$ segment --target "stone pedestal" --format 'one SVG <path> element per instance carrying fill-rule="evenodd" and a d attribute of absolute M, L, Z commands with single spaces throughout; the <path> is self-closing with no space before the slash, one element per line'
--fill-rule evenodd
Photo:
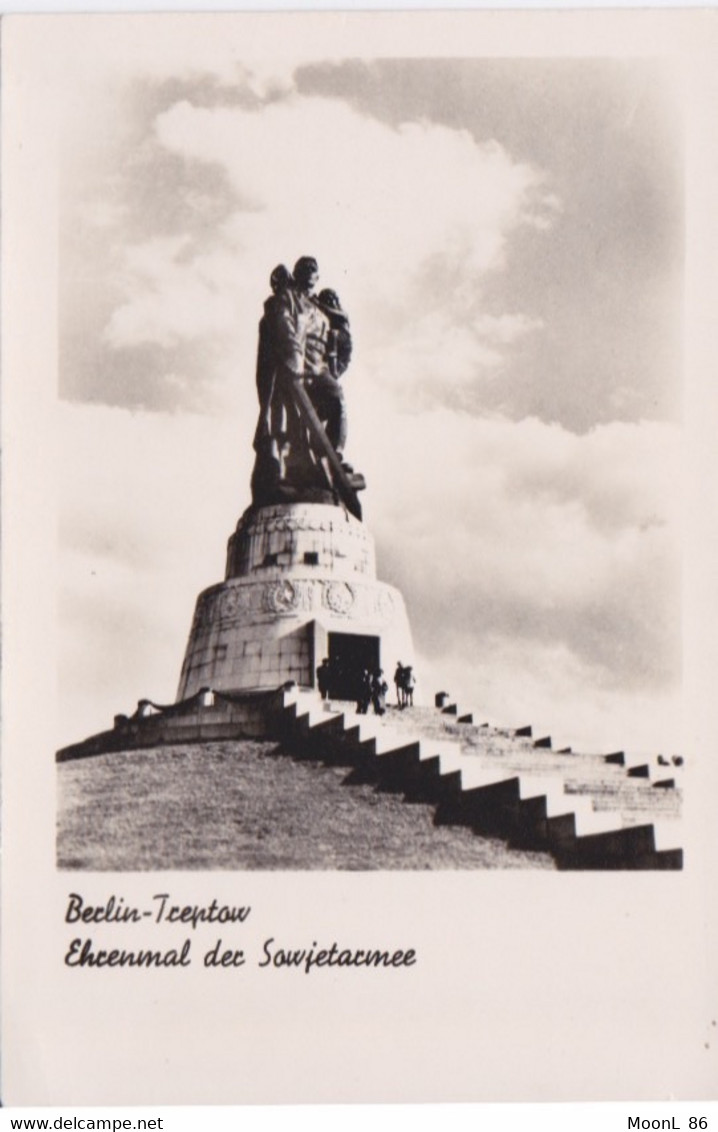
<path fill-rule="evenodd" d="M 390 686 L 395 663 L 414 664 L 410 630 L 401 593 L 376 579 L 374 544 L 365 526 L 339 506 L 317 503 L 287 503 L 249 509 L 240 520 L 228 546 L 226 580 L 199 594 L 176 699 L 183 700 L 207 686 L 222 692 L 273 689 L 290 680 L 302 687 L 315 687 L 317 666 L 325 656 L 330 658 L 333 675 L 332 698 L 352 698 L 356 673 L 364 667 L 381 667 Z"/>

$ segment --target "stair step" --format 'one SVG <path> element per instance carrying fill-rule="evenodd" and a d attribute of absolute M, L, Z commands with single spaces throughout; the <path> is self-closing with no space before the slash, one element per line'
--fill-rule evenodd
<path fill-rule="evenodd" d="M 631 863 L 648 862 L 654 855 L 682 853 L 679 823 L 651 822 L 622 827 L 618 830 L 612 830 L 579 836 L 575 844 L 569 851 L 569 858 L 574 867 L 581 867 L 581 862 L 587 867 L 603 867 L 630 866 Z"/>
<path fill-rule="evenodd" d="M 409 713 L 381 717 L 357 714 L 350 706 L 322 702 L 316 693 L 293 688 L 283 693 L 284 717 L 291 734 L 307 740 L 306 755 L 355 766 L 356 781 L 376 782 L 378 789 L 400 792 L 406 800 L 436 804 L 436 824 L 462 824 L 503 837 L 511 844 L 550 849 L 561 868 L 681 868 L 681 827 L 677 818 L 681 792 L 675 789 L 675 768 L 654 767 L 643 758 L 616 751 L 608 755 L 575 755 L 569 747 L 554 752 L 549 735 L 534 741 L 529 726 L 512 732 L 476 726 L 471 712 L 461 716 L 456 704 L 448 704 L 428 727 L 447 738 L 419 733 Z"/>
<path fill-rule="evenodd" d="M 626 772 L 628 777 L 646 779 L 650 778 L 650 766 L 646 763 L 641 763 L 634 766 L 627 767 Z"/>
<path fill-rule="evenodd" d="M 617 751 L 603 756 L 603 761 L 609 764 L 613 764 L 623 766 L 625 765 L 625 752 L 621 751 Z"/>

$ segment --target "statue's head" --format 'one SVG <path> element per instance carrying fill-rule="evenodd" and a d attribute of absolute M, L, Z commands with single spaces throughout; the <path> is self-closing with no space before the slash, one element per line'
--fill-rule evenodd
<path fill-rule="evenodd" d="M 293 269 L 294 282 L 299 290 L 307 291 L 311 291 L 318 281 L 318 265 L 315 258 L 307 256 L 303 256 L 298 259 Z"/>
<path fill-rule="evenodd" d="M 326 288 L 321 291 L 317 297 L 319 303 L 326 308 L 337 311 L 341 311 L 341 306 L 339 298 L 336 292 L 332 289 Z"/>
<path fill-rule="evenodd" d="M 270 285 L 273 293 L 276 294 L 291 284 L 292 280 L 291 274 L 288 269 L 284 264 L 279 264 L 273 270 L 270 277 Z"/>

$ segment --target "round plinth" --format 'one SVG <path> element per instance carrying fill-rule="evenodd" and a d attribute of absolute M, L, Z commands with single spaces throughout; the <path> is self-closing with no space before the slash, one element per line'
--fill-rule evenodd
<path fill-rule="evenodd" d="M 229 542 L 227 580 L 204 591 L 198 599 L 178 689 L 179 701 L 207 686 L 219 691 L 274 689 L 291 680 L 304 687 L 315 686 L 317 667 L 325 656 L 339 675 L 334 695 L 349 694 L 363 668 L 393 670 L 396 663 L 413 664 L 413 646 L 403 598 L 397 589 L 376 580 L 373 540 L 362 524 L 339 508 L 322 504 L 281 504 L 246 512 Z"/>

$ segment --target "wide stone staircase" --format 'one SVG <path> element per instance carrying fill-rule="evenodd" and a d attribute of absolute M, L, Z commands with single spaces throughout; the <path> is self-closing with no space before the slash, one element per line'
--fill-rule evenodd
<path fill-rule="evenodd" d="M 680 869 L 684 865 L 680 822 L 682 759 L 633 760 L 623 752 L 604 754 L 574 754 L 568 747 L 554 752 L 549 735 L 535 740 L 530 727 L 507 729 L 474 722 L 474 714 L 437 700 L 437 708 L 392 709 L 386 716 L 358 715 L 350 705 L 322 702 L 317 694 L 292 687 L 280 693 L 276 726 L 284 747 L 297 758 L 314 759 L 351 768 L 346 782 L 373 782 L 378 789 L 400 793 L 406 802 L 430 802 L 435 808 L 435 824 L 465 825 L 478 834 L 503 838 L 511 847 L 549 851 L 561 869 Z"/>
<path fill-rule="evenodd" d="M 635 758 L 620 750 L 606 754 L 579 754 L 566 747 L 554 751 L 550 735 L 534 738 L 531 726 L 509 729 L 475 721 L 475 713 L 446 702 L 445 694 L 437 695 L 435 707 L 390 708 L 384 716 L 357 714 L 352 704 L 321 701 L 318 693 L 290 685 L 274 691 L 227 693 L 205 689 L 178 704 L 162 705 L 141 699 L 133 715 L 116 715 L 113 728 L 61 749 L 56 755 L 58 763 L 174 744 L 198 743 L 247 738 L 278 740 L 284 750 L 299 759 L 311 759 L 349 768 L 345 783 L 372 783 L 378 790 L 395 792 L 406 801 L 433 805 L 435 825 L 461 825 L 483 835 L 504 839 L 511 848 L 549 852 L 561 869 L 680 869 L 683 865 L 681 818 L 683 760 L 678 757 Z"/>

